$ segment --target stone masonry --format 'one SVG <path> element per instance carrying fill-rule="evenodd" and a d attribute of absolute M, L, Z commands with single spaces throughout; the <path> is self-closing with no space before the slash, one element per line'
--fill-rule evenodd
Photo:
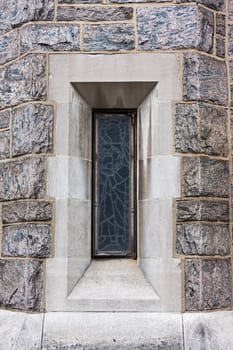
<path fill-rule="evenodd" d="M 48 60 L 50 53 L 108 54 L 133 52 L 139 54 L 146 51 L 153 53 L 171 51 L 179 55 L 181 66 L 179 78 L 183 93 L 179 101 L 174 101 L 174 153 L 182 158 L 181 177 L 182 196 L 176 199 L 176 222 L 174 254 L 182 260 L 183 276 L 184 311 L 197 311 L 232 308 L 232 274 L 231 269 L 232 221 L 232 146 L 230 124 L 233 130 L 233 11 L 233 0 L 167 0 L 57 0 L 2 0 L 0 10 L 0 199 L 1 225 L 0 280 L 0 307 L 27 311 L 41 311 L 45 310 L 44 297 L 44 267 L 46 258 L 53 256 L 53 242 L 55 231 L 53 225 L 54 200 L 47 195 L 47 157 L 57 154 L 54 138 L 56 107 L 48 98 Z"/>

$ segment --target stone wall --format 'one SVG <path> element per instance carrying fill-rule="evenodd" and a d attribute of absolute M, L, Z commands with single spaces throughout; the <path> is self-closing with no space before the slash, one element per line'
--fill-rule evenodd
<path fill-rule="evenodd" d="M 95 54 L 157 52 L 171 50 L 179 55 L 182 63 L 180 78 L 183 94 L 180 101 L 176 101 L 174 111 L 174 153 L 182 156 L 182 197 L 176 200 L 176 225 L 174 254 L 182 259 L 183 277 L 184 310 L 207 310 L 232 307 L 231 259 L 232 232 L 231 187 L 232 147 L 230 137 L 230 127 L 233 123 L 232 105 L 228 90 L 233 94 L 233 16 L 233 1 L 229 0 L 229 12 L 225 0 L 168 1 L 160 0 L 40 0 L 2 0 L 0 12 L 0 194 L 2 219 L 0 273 L 0 306 L 24 310 L 43 311 L 43 279 L 45 259 L 52 256 L 53 228 L 53 200 L 47 196 L 46 179 L 46 159 L 55 153 L 54 134 L 55 107 L 48 99 L 48 57 L 50 52 L 67 53 L 71 52 Z"/>

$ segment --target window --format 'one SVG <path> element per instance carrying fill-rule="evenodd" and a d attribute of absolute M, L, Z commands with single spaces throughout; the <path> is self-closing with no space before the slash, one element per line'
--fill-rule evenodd
<path fill-rule="evenodd" d="M 95 257 L 100 256 L 121 256 L 136 257 L 135 210 L 135 153 L 135 121 L 136 111 L 122 110 L 123 111 L 112 110 L 106 111 L 94 110 L 93 115 L 93 180 L 93 254 Z"/>

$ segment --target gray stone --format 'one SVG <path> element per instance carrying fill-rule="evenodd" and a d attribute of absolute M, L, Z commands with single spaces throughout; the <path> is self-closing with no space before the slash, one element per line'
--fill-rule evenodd
<path fill-rule="evenodd" d="M 224 40 L 221 38 L 216 38 L 216 55 L 221 58 L 224 58 L 225 56 L 225 40 Z"/>
<path fill-rule="evenodd" d="M 7 62 L 16 58 L 19 54 L 19 35 L 18 30 L 17 30 L 6 34 L 0 37 L 0 64 L 3 64 Z"/>
<path fill-rule="evenodd" d="M 225 200 L 218 201 L 214 200 L 176 200 L 176 216 L 178 222 L 195 221 L 221 221 L 225 222 L 229 221 L 229 202 Z"/>
<path fill-rule="evenodd" d="M 46 93 L 46 78 L 45 73 L 46 63 L 46 59 L 45 55 L 41 54 L 32 54 L 20 59 L 13 63 L 8 65 L 0 70 L 0 108 L 9 107 L 9 106 L 33 100 L 44 100 Z"/>
<path fill-rule="evenodd" d="M 130 24 L 124 24 L 112 24 L 90 25 L 85 25 L 83 28 L 83 49 L 87 51 L 109 51 L 130 50 L 134 49 L 134 25 Z"/>
<path fill-rule="evenodd" d="M 227 73 L 226 66 L 225 62 L 216 59 L 212 57 L 202 55 L 198 53 L 188 53 L 184 55 L 183 85 L 183 92 L 184 100 L 200 100 L 213 102 L 217 104 L 223 105 L 227 105 Z"/>
<path fill-rule="evenodd" d="M 2 256 L 9 257 L 24 257 L 45 258 L 49 257 L 51 252 L 51 228 L 49 224 L 41 224 L 32 223 L 28 224 L 22 224 L 11 226 L 3 226 L 2 252 Z"/>
<path fill-rule="evenodd" d="M 223 11 L 225 6 L 225 0 L 176 0 L 177 3 L 181 3 L 186 2 L 184 3 L 194 2 L 198 4 L 201 4 L 214 9 L 218 10 Z"/>
<path fill-rule="evenodd" d="M 208 258 L 202 259 L 194 258 L 196 259 L 185 259 L 185 308 L 187 311 L 204 310 L 211 310 L 221 308 L 230 307 L 232 304 L 231 267 L 231 259 L 206 259 Z"/>
<path fill-rule="evenodd" d="M 229 25 L 228 42 L 228 51 L 229 55 L 233 55 L 233 25 Z"/>
<path fill-rule="evenodd" d="M 10 114 L 9 110 L 5 110 L 7 111 L 0 111 L 0 129 L 7 128 L 9 127 L 10 123 Z"/>
<path fill-rule="evenodd" d="M 41 340 L 44 314 L 32 313 L 17 312 L 2 310 L 0 310 L 0 335 L 1 333 L 0 342 L 0 349 L 9 350 L 41 350 Z"/>
<path fill-rule="evenodd" d="M 217 12 L 216 17 L 216 34 L 220 35 L 225 36 L 226 30 L 226 24 L 225 15 L 223 14 L 218 14 Z"/>
<path fill-rule="evenodd" d="M 61 4 L 88 4 L 103 3 L 103 0 L 58 0 L 58 3 Z"/>
<path fill-rule="evenodd" d="M 80 48 L 80 25 L 64 24 L 31 24 L 23 27 L 20 31 L 20 49 L 21 53 L 23 53 L 34 50 L 47 51 L 78 51 Z"/>
<path fill-rule="evenodd" d="M 171 2 L 173 1 L 171 0 L 110 0 L 110 2 L 115 3 L 152 3 L 152 2 L 156 3 Z"/>
<path fill-rule="evenodd" d="M 140 50 L 169 49 L 173 49 L 194 48 L 208 52 L 212 52 L 213 44 L 213 33 L 214 29 L 213 14 L 206 10 L 195 6 L 184 6 L 174 6 L 153 8 L 149 7 L 143 8 L 138 8 L 137 12 L 138 22 L 138 38 Z"/>
<path fill-rule="evenodd" d="M 0 163 L 0 200 L 4 201 L 7 200 L 12 200 L 24 198 L 40 198 L 44 196 L 46 184 L 45 183 L 45 162 L 43 158 L 26 158 L 20 160 L 10 161 L 6 163 Z"/>
<path fill-rule="evenodd" d="M 44 21 L 48 20 L 52 20 L 54 16 L 54 0 L 39 0 L 41 1 L 35 0 L 1 0 L 0 17 L 0 33 L 3 33 L 12 29 L 13 28 L 20 26 L 24 23 L 31 21 L 38 21 L 42 20 Z"/>
<path fill-rule="evenodd" d="M 228 122 L 227 117 L 227 113 L 225 109 L 200 103 L 183 104 L 177 103 L 175 110 L 175 148 L 178 153 L 200 153 L 212 155 L 227 156 L 228 152 L 228 131 L 227 126 Z"/>
<path fill-rule="evenodd" d="M 231 107 L 233 107 L 233 84 L 230 85 L 230 89 L 231 103 Z"/>
<path fill-rule="evenodd" d="M 42 295 L 43 282 L 42 279 L 42 264 L 40 261 L 26 260 L 20 260 L 16 259 L 14 260 L 0 259 L 0 305 L 2 306 L 9 307 L 26 311 L 41 311 Z"/>
<path fill-rule="evenodd" d="M 32 104 L 21 107 L 12 110 L 12 155 L 16 156 L 29 153 L 48 153 L 53 151 L 53 125 L 54 113 L 53 106 L 49 105 L 41 104 Z"/>
<path fill-rule="evenodd" d="M 229 73 L 230 77 L 229 75 L 230 80 L 233 80 L 233 60 L 229 60 L 229 65 L 230 75 Z"/>
<path fill-rule="evenodd" d="M 66 7 L 58 7 L 57 19 L 63 21 L 110 21 L 127 20 L 132 19 L 133 15 L 133 7 L 111 7 L 107 6 L 103 7 L 102 6 L 86 7 L 80 7 L 68 6 Z"/>
<path fill-rule="evenodd" d="M 233 18 L 233 0 L 229 0 L 228 10 L 229 12 L 229 20 L 231 20 L 232 22 Z"/>
<path fill-rule="evenodd" d="M 4 130 L 6 131 L 0 131 L 0 159 L 10 158 L 10 131 L 8 130 Z"/>
<path fill-rule="evenodd" d="M 229 162 L 224 160 L 211 159 L 204 157 L 185 157 L 183 160 L 183 192 L 185 196 L 202 196 L 225 197 L 229 197 Z"/>
<path fill-rule="evenodd" d="M 229 226 L 224 224 L 220 224 L 192 223 L 183 223 L 177 225 L 176 240 L 176 251 L 178 254 L 189 255 L 220 255 L 222 256 L 230 254 L 229 235 Z"/>
<path fill-rule="evenodd" d="M 52 203 L 45 201 L 19 201 L 12 203 L 4 203 L 2 206 L 2 218 L 3 224 L 32 221 L 48 221 L 52 219 Z"/>

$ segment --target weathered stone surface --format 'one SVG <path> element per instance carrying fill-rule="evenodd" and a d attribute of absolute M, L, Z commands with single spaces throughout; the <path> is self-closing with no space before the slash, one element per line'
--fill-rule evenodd
<path fill-rule="evenodd" d="M 52 203 L 45 201 L 19 201 L 12 203 L 7 203 L 2 205 L 2 220 L 4 224 L 32 221 L 47 221 L 52 219 Z"/>
<path fill-rule="evenodd" d="M 3 33 L 21 25 L 29 21 L 52 20 L 54 16 L 54 0 L 43 0 L 37 1 L 39 0 L 1 0 L 0 17 L 0 33 Z"/>
<path fill-rule="evenodd" d="M 26 106 L 20 107 L 12 110 L 12 155 L 16 156 L 29 153 L 45 153 L 52 152 L 53 148 L 53 125 L 54 113 L 53 106 L 49 105 L 39 104 L 31 104 Z"/>
<path fill-rule="evenodd" d="M 66 7 L 58 7 L 57 19 L 63 21 L 108 21 L 127 20 L 132 19 L 133 15 L 133 7 L 108 7 L 110 6 L 81 7 L 68 6 Z"/>
<path fill-rule="evenodd" d="M 224 36 L 225 36 L 226 30 L 226 24 L 225 15 L 223 14 L 218 14 L 217 12 L 216 17 L 216 34 L 218 34 Z"/>
<path fill-rule="evenodd" d="M 4 226 L 3 229 L 2 252 L 2 256 L 11 257 L 24 257 L 45 258 L 50 256 L 51 248 L 51 228 L 49 224 L 39 224 L 31 223 L 29 224 L 22 224 L 11 226 Z"/>
<path fill-rule="evenodd" d="M 227 75 L 226 66 L 225 62 L 218 60 L 214 58 L 205 56 L 198 53 L 188 53 L 184 55 L 184 63 L 183 80 L 184 100 L 197 100 L 210 101 L 222 105 L 226 105 L 227 101 Z"/>
<path fill-rule="evenodd" d="M 204 196 L 229 197 L 229 162 L 224 160 L 219 160 L 211 159 L 204 157 L 185 157 L 183 161 L 183 192 L 185 196 Z"/>
<path fill-rule="evenodd" d="M 185 259 L 185 283 L 186 309 L 187 311 L 202 310 L 208 310 L 222 308 L 231 306 L 232 301 L 231 272 L 231 259 Z"/>
<path fill-rule="evenodd" d="M 115 3 L 152 3 L 152 2 L 156 3 L 171 2 L 173 1 L 171 0 L 110 0 L 110 2 Z"/>
<path fill-rule="evenodd" d="M 0 111 L 0 129 L 7 128 L 9 127 L 10 121 L 10 114 L 9 110 L 5 111 Z"/>
<path fill-rule="evenodd" d="M 83 49 L 87 51 L 107 51 L 130 50 L 134 49 L 134 26 L 131 24 L 104 24 L 100 25 L 85 25 L 83 28 L 84 33 L 83 34 Z"/>
<path fill-rule="evenodd" d="M 224 58 L 225 56 L 225 40 L 224 40 L 220 38 L 216 38 L 216 55 L 221 58 Z"/>
<path fill-rule="evenodd" d="M 80 48 L 80 25 L 64 24 L 33 24 L 23 27 L 20 31 L 20 49 L 21 53 L 23 53 L 34 50 L 53 51 L 78 51 Z"/>
<path fill-rule="evenodd" d="M 40 198 L 44 196 L 45 190 L 45 162 L 43 158 L 25 158 L 25 159 L 13 161 L 10 161 L 6 163 L 0 163 L 0 200 L 11 200 L 23 198 Z"/>
<path fill-rule="evenodd" d="M 228 4 L 229 16 L 229 20 L 231 20 L 232 22 L 233 18 L 233 0 L 229 0 Z"/>
<path fill-rule="evenodd" d="M 0 132 L 0 159 L 8 158 L 10 155 L 10 132 L 7 130 Z"/>
<path fill-rule="evenodd" d="M 58 3 L 61 4 L 87 4 L 85 3 L 90 4 L 101 3 L 104 1 L 102 0 L 58 0 Z"/>
<path fill-rule="evenodd" d="M 41 307 L 43 282 L 42 279 L 42 263 L 38 261 L 26 260 L 6 260 L 0 259 L 0 305 L 2 306 L 9 307 L 26 311 L 40 311 Z"/>
<path fill-rule="evenodd" d="M 208 52 L 211 52 L 213 47 L 213 30 L 214 32 L 213 14 L 206 10 L 193 6 L 184 6 L 175 6 L 152 8 L 140 8 L 137 10 L 138 24 L 138 34 L 139 48 L 142 50 L 167 49 L 194 48 Z"/>
<path fill-rule="evenodd" d="M 229 60 L 229 64 L 230 74 L 230 79 L 233 80 L 233 60 Z"/>
<path fill-rule="evenodd" d="M 225 5 L 225 1 L 223 0 L 176 0 L 177 3 L 181 3 L 186 2 L 184 3 L 192 2 L 196 2 L 198 4 L 202 4 L 208 7 L 218 10 L 224 10 Z"/>
<path fill-rule="evenodd" d="M 18 45 L 19 38 L 19 34 L 17 30 L 6 34 L 0 37 L 0 64 L 3 64 L 15 58 L 19 55 L 19 43 Z"/>
<path fill-rule="evenodd" d="M 44 100 L 46 92 L 45 93 L 46 81 L 45 72 L 46 60 L 45 55 L 41 54 L 31 54 L 1 69 L 0 70 L 0 108 L 7 107 L 20 103 L 29 101 L 34 100 Z"/>
<path fill-rule="evenodd" d="M 228 145 L 227 114 L 225 109 L 212 106 L 201 103 L 183 104 L 177 103 L 175 110 L 175 148 L 178 153 L 202 153 L 212 155 L 228 156 Z"/>
<path fill-rule="evenodd" d="M 233 55 L 233 25 L 229 25 L 228 41 L 228 51 L 229 55 Z"/>
<path fill-rule="evenodd" d="M 229 201 L 203 200 L 177 200 L 176 203 L 176 216 L 178 222 L 183 221 L 229 221 Z"/>
<path fill-rule="evenodd" d="M 176 240 L 176 250 L 178 254 L 191 255 L 220 255 L 222 256 L 230 254 L 229 237 L 229 226 L 224 224 L 220 224 L 192 223 L 183 223 L 177 225 Z"/>

